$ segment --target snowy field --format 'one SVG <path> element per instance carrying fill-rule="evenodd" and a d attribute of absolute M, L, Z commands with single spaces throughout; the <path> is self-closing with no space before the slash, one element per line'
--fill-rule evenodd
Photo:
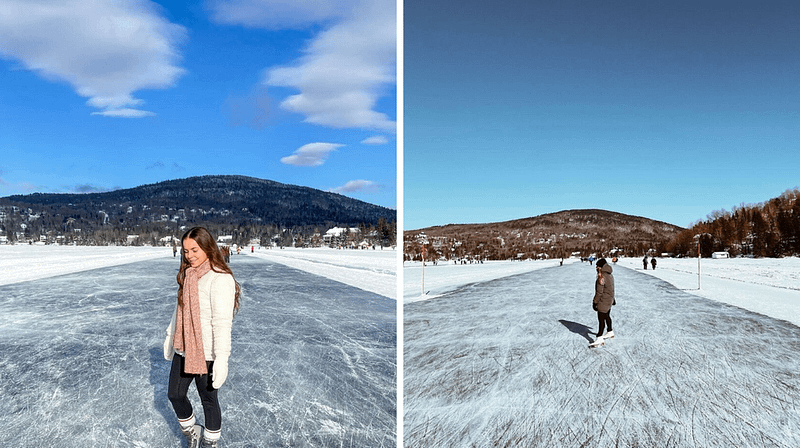
<path fill-rule="evenodd" d="M 0 245 L 0 285 L 22 282 L 105 267 L 114 266 L 139 261 L 164 257 L 173 257 L 172 249 L 168 247 L 126 247 L 104 246 L 80 246 L 22 245 Z"/>
<path fill-rule="evenodd" d="M 173 257 L 172 249 L 168 247 L 61 246 L 16 245 L 0 245 L 0 285 L 10 284 L 151 259 Z M 341 250 L 325 248 L 297 249 L 292 248 L 278 249 L 257 248 L 253 254 L 248 249 L 231 257 L 255 256 L 337 281 L 394 299 L 397 295 L 397 252 L 391 249 L 361 250 Z"/>
<path fill-rule="evenodd" d="M 165 395 L 170 363 L 161 355 L 164 333 L 174 307 L 178 261 L 169 248 L 112 248 L 33 246 L 0 246 L 2 281 L 0 291 L 0 399 L 6 410 L 0 445 L 24 448 L 46 446 L 83 447 L 149 447 L 182 445 L 172 408 Z M 325 277 L 244 253 L 232 256 L 230 265 L 242 287 L 242 309 L 234 321 L 230 374 L 219 395 L 223 409 L 222 447 L 395 447 L 397 373 L 396 300 L 329 278 L 358 266 L 366 272 L 381 261 L 357 262 L 338 251 L 317 255 L 314 265 L 325 266 Z M 189 395 L 202 424 L 202 411 L 193 388 Z M 363 275 L 364 287 L 374 288 L 374 276 Z"/>
<path fill-rule="evenodd" d="M 465 278 L 456 266 L 426 267 L 426 284 L 431 281 L 431 300 L 419 300 L 421 285 L 410 280 L 419 267 L 407 264 L 404 270 L 404 447 L 449 447 L 497 446 L 670 447 L 800 447 L 800 360 L 796 355 L 800 337 L 800 328 L 788 320 L 793 312 L 792 272 L 797 265 L 795 260 L 719 260 L 720 265 L 703 260 L 702 290 L 697 291 L 696 270 L 660 259 L 656 272 L 642 270 L 641 260 L 622 260 L 614 267 L 618 302 L 612 312 L 616 337 L 597 350 L 587 348 L 598 325 L 591 304 L 595 271 L 588 263 L 572 262 L 503 276 L 500 262 L 480 272 L 481 265 L 461 266 L 476 271 Z M 777 318 L 749 310 L 773 296 L 782 295 Z M 728 305 L 737 290 L 750 289 L 748 308 Z M 673 275 L 669 284 L 657 275 Z"/>
<path fill-rule="evenodd" d="M 393 299 L 397 298 L 397 266 L 398 258 L 397 251 L 392 249 L 342 250 L 326 248 L 309 248 L 305 249 L 287 248 L 281 249 L 272 248 L 268 249 L 256 249 L 255 256 L 338 281 L 364 290 L 373 292 Z M 250 251 L 243 251 L 241 255 L 246 255 Z"/>

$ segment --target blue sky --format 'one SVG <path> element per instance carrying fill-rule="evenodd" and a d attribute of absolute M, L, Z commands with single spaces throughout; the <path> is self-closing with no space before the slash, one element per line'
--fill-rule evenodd
<path fill-rule="evenodd" d="M 397 133 L 396 0 L 322 0 L 311 2 L 272 0 L 214 0 L 202 2 L 127 0 L 0 0 L 0 196 L 41 192 L 63 193 L 104 191 L 199 175 L 238 174 L 333 191 L 367 202 L 397 208 Z"/>
<path fill-rule="evenodd" d="M 404 4 L 404 69 L 403 228 L 409 230 L 435 225 L 505 221 L 569 209 L 598 208 L 660 220 L 685 227 L 714 211 L 766 201 L 800 184 L 800 1 L 575 1 L 501 0 L 496 2 L 431 0 Z"/>

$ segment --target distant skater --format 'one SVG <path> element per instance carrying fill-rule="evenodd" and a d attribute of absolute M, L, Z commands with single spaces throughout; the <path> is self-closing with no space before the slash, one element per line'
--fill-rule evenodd
<path fill-rule="evenodd" d="M 177 247 L 173 241 L 173 247 L 172 245 L 173 252 L 173 256 L 175 259 L 177 251 Z"/>
<path fill-rule="evenodd" d="M 644 270 L 647 270 L 648 264 L 647 256 L 645 256 L 642 261 L 643 262 L 643 266 Z"/>
<path fill-rule="evenodd" d="M 604 345 L 604 340 L 615 337 L 612 327 L 612 321 L 610 315 L 611 308 L 615 301 L 614 278 L 612 274 L 613 270 L 610 264 L 609 265 L 603 257 L 596 262 L 597 277 L 595 284 L 595 294 L 593 300 L 593 308 L 597 313 L 599 328 L 596 339 L 590 346 L 597 346 Z M 604 335 L 605 327 L 607 326 L 608 332 Z"/>
<path fill-rule="evenodd" d="M 199 448 L 201 441 L 203 447 L 216 448 L 221 434 L 222 415 L 218 399 L 218 390 L 226 380 L 228 373 L 228 361 L 231 350 L 231 330 L 234 313 L 238 310 L 240 289 L 216 244 L 212 235 L 203 227 L 195 227 L 186 232 L 182 239 L 182 261 L 177 277 L 178 289 L 177 302 L 164 343 L 164 357 L 172 362 L 168 388 L 168 396 L 178 419 L 180 429 L 187 440 L 189 448 Z M 194 382 L 204 410 L 205 429 L 197 423 L 187 392 L 192 382 Z"/>
<path fill-rule="evenodd" d="M 654 270 L 656 269 L 657 261 L 655 257 L 653 257 L 652 259 L 651 257 L 651 261 L 652 269 Z"/>

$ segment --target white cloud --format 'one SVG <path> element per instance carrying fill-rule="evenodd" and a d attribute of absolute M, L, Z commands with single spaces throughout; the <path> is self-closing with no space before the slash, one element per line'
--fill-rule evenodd
<path fill-rule="evenodd" d="M 125 108 L 119 109 L 112 109 L 106 110 L 99 112 L 93 112 L 92 115 L 98 115 L 110 117 L 139 118 L 149 116 L 154 116 L 155 114 L 151 112 L 137 109 Z"/>
<path fill-rule="evenodd" d="M 372 136 L 365 139 L 360 142 L 361 144 L 368 145 L 384 145 L 388 143 L 389 142 L 388 138 L 382 135 L 375 135 L 377 136 Z"/>
<path fill-rule="evenodd" d="M 327 160 L 329 153 L 345 145 L 339 144 L 317 142 L 304 145 L 293 153 L 293 155 L 281 158 L 281 162 L 288 165 L 301 166 L 321 166 Z"/>
<path fill-rule="evenodd" d="M 374 192 L 378 190 L 378 184 L 372 181 L 366 180 L 353 180 L 348 182 L 344 185 L 339 187 L 333 188 L 328 191 L 341 194 L 345 193 L 360 192 Z"/>
<path fill-rule="evenodd" d="M 180 58 L 177 47 L 186 37 L 186 28 L 168 22 L 159 12 L 160 6 L 147 0 L 77 0 L 59 1 L 37 0 L 0 0 L 0 56 L 20 61 L 24 67 L 49 80 L 67 82 L 81 96 L 88 98 L 87 105 L 102 110 L 94 114 L 117 117 L 144 117 L 154 113 L 133 108 L 143 104 L 142 100 L 133 97 L 134 92 L 144 89 L 159 89 L 171 87 L 185 71 L 177 65 Z"/>
<path fill-rule="evenodd" d="M 264 85 L 295 88 L 301 93 L 287 97 L 280 105 L 283 109 L 305 115 L 306 122 L 333 128 L 360 128 L 396 132 L 396 123 L 384 113 L 374 110 L 379 99 L 390 92 L 396 80 L 396 0 L 324 0 L 320 2 L 281 0 L 234 0 L 229 2 L 216 1 L 212 3 L 216 20 L 226 23 L 265 28 L 293 27 L 317 23 L 330 24 L 307 44 L 303 56 L 290 65 L 269 68 L 264 75 Z"/>

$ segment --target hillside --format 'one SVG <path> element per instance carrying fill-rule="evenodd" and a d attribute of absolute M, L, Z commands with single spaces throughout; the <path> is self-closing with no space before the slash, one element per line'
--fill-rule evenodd
<path fill-rule="evenodd" d="M 94 238 L 92 242 L 101 244 L 118 240 L 120 235 L 149 233 L 152 237 L 174 235 L 184 226 L 205 225 L 228 233 L 246 231 L 248 239 L 275 231 L 264 227 L 279 229 L 298 227 L 316 227 L 323 232 L 333 226 L 353 227 L 362 224 L 376 225 L 380 222 L 396 222 L 396 211 L 343 196 L 306 187 L 278 183 L 273 181 L 242 176 L 202 176 L 168 181 L 104 193 L 76 194 L 41 194 L 19 195 L 0 198 L 0 235 L 6 235 L 10 240 L 38 239 L 42 236 L 67 235 L 82 242 Z"/>
<path fill-rule="evenodd" d="M 405 232 L 404 236 L 407 259 L 417 259 L 421 253 L 423 241 L 427 241 L 426 249 L 426 259 L 431 259 L 430 254 L 449 259 L 514 259 L 567 257 L 576 252 L 583 256 L 607 253 L 616 248 L 628 255 L 640 255 L 651 249 L 661 252 L 667 243 L 683 229 L 674 225 L 641 217 L 602 210 L 568 210 L 534 217 L 496 223 L 476 224 L 454 224 L 432 227 Z"/>

